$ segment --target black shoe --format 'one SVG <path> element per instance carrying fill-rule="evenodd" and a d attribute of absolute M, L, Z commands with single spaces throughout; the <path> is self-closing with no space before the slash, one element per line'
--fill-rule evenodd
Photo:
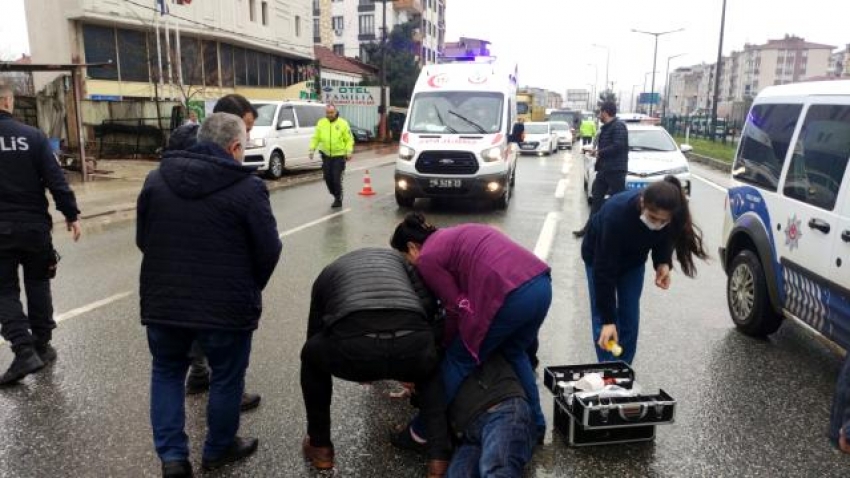
<path fill-rule="evenodd" d="M 334 208 L 338 208 L 342 207 L 342 203 L 341 199 L 335 199 L 335 201 L 333 202 L 331 207 Z"/>
<path fill-rule="evenodd" d="M 249 411 L 255 409 L 259 406 L 261 401 L 261 397 L 259 394 L 247 393 L 243 393 L 241 400 L 240 407 L 241 412 Z"/>
<path fill-rule="evenodd" d="M 586 230 L 587 229 L 583 228 L 582 229 L 575 231 L 572 232 L 573 236 L 576 238 L 581 238 L 586 235 Z"/>
<path fill-rule="evenodd" d="M 409 426 L 404 426 L 403 428 L 394 430 L 390 436 L 390 441 L 392 445 L 399 449 L 408 450 L 420 453 L 425 453 L 427 450 L 427 443 L 420 443 L 413 439 L 411 435 Z"/>
<path fill-rule="evenodd" d="M 186 382 L 186 395 L 192 395 L 204 393 L 208 391 L 210 386 L 210 373 L 206 368 L 200 369 L 192 365 Z"/>
<path fill-rule="evenodd" d="M 231 445 L 219 458 L 212 460 L 203 459 L 202 464 L 202 468 L 207 471 L 216 469 L 245 458 L 253 454 L 258 448 L 258 438 L 242 438 L 237 436 Z"/>
<path fill-rule="evenodd" d="M 39 344 L 35 345 L 35 350 L 37 354 L 44 364 L 47 365 L 57 359 L 57 352 L 53 346 L 49 342 L 44 344 Z"/>
<path fill-rule="evenodd" d="M 171 461 L 162 463 L 162 478 L 191 478 L 194 476 L 190 462 L 183 460 L 185 461 Z"/>
<path fill-rule="evenodd" d="M 13 385 L 26 376 L 43 368 L 45 364 L 32 347 L 28 347 L 16 353 L 15 357 L 8 369 L 0 378 L 0 386 Z"/>

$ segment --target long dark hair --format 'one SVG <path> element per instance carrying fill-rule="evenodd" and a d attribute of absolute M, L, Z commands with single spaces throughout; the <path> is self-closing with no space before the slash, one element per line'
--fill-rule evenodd
<path fill-rule="evenodd" d="M 693 223 L 688 202 L 680 181 L 675 176 L 669 175 L 662 181 L 653 183 L 643 191 L 643 203 L 645 207 L 667 211 L 672 214 L 670 225 L 677 259 L 685 275 L 692 278 L 697 274 L 693 256 L 706 261 L 709 257 L 705 249 L 701 229 Z"/>
<path fill-rule="evenodd" d="M 390 242 L 391 247 L 403 253 L 408 253 L 408 243 L 424 244 L 428 237 L 432 234 L 437 231 L 438 228 L 428 223 L 423 215 L 419 213 L 408 213 L 400 224 L 396 228 Z"/>

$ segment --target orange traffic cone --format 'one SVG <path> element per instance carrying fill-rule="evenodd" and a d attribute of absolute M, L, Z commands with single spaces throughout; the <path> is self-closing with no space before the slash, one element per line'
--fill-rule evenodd
<path fill-rule="evenodd" d="M 362 189 L 359 193 L 360 195 L 369 196 L 377 194 L 373 190 L 371 186 L 371 180 L 369 171 L 367 168 L 364 175 L 364 184 Z"/>

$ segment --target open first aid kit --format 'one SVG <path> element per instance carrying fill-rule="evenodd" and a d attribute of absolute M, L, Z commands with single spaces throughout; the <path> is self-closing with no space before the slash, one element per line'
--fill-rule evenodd
<path fill-rule="evenodd" d="M 654 394 L 643 393 L 635 380 L 634 371 L 624 362 L 617 361 L 582 365 L 552 366 L 544 368 L 544 384 L 554 395 L 554 417 L 555 427 L 566 439 L 569 446 L 582 446 L 627 443 L 653 440 L 655 436 L 655 425 L 672 424 L 675 419 L 676 401 L 662 389 Z"/>

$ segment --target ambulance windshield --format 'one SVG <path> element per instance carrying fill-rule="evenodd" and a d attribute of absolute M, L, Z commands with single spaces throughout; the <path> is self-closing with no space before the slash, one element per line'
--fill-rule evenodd
<path fill-rule="evenodd" d="M 424 92 L 416 95 L 413 101 L 409 131 L 415 133 L 488 134 L 498 133 L 502 128 L 502 117 L 504 94 L 492 92 Z"/>

